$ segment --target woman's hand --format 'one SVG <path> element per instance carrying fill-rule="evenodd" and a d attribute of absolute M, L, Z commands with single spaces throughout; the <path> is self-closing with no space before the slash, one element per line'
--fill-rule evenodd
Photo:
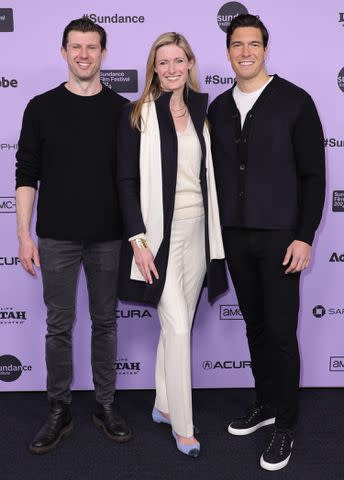
<path fill-rule="evenodd" d="M 152 273 L 153 273 L 156 279 L 160 279 L 158 273 L 154 263 L 154 258 L 151 251 L 148 247 L 143 248 L 138 246 L 135 240 L 132 240 L 131 243 L 133 250 L 135 261 L 136 264 L 146 282 L 153 284 Z"/>

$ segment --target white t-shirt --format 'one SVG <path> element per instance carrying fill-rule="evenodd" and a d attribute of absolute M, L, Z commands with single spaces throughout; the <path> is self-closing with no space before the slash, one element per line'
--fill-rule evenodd
<path fill-rule="evenodd" d="M 250 93 L 242 92 L 239 88 L 237 84 L 233 90 L 233 97 L 237 107 L 240 113 L 241 119 L 241 128 L 243 128 L 247 113 L 250 111 L 262 92 L 266 87 L 272 80 L 274 76 L 271 76 L 269 80 L 259 89 L 253 92 L 248 92 Z"/>

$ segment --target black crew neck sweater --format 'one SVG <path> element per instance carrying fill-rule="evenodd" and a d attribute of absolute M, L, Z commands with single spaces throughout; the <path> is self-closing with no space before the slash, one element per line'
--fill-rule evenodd
<path fill-rule="evenodd" d="M 91 96 L 82 96 L 72 93 L 62 84 L 56 88 L 33 98 L 27 106 L 24 114 L 17 155 L 16 187 L 29 186 L 39 190 L 36 232 L 39 237 L 61 240 L 102 241 L 122 238 L 122 225 L 117 198 L 116 179 L 116 132 L 120 111 L 127 100 L 104 86 L 98 94 Z"/>

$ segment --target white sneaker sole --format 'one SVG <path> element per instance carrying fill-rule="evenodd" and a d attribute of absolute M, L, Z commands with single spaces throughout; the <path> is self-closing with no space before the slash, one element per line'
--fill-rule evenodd
<path fill-rule="evenodd" d="M 288 457 L 284 460 L 281 462 L 272 464 L 267 462 L 263 459 L 263 455 L 261 456 L 260 461 L 260 466 L 264 469 L 270 471 L 276 471 L 281 469 L 285 467 L 288 463 L 291 456 L 291 452 Z M 291 448 L 293 445 L 293 441 L 291 444 Z"/>
<path fill-rule="evenodd" d="M 275 423 L 275 417 L 269 419 L 267 419 L 259 423 L 252 427 L 244 429 L 236 429 L 232 427 L 231 428 L 231 423 L 228 427 L 228 432 L 233 435 L 241 436 L 248 435 L 258 430 L 258 429 Z"/>

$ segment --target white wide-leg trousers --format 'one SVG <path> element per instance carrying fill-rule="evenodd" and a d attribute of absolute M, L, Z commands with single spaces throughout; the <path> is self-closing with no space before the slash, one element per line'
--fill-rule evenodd
<path fill-rule="evenodd" d="M 180 435 L 187 437 L 193 436 L 190 346 L 190 335 L 196 306 L 205 275 L 206 269 L 204 230 L 204 216 L 195 218 L 179 220 L 173 220 L 171 234 L 170 247 L 165 286 L 158 307 L 161 330 L 157 352 L 156 369 L 156 394 L 155 407 L 159 410 L 170 415 L 173 430 Z"/>

